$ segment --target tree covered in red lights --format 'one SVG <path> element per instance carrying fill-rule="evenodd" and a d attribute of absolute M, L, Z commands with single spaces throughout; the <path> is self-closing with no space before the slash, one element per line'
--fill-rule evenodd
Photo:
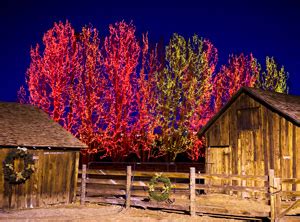
<path fill-rule="evenodd" d="M 102 56 L 100 50 L 99 32 L 94 28 L 90 27 L 84 27 L 81 33 L 77 35 L 77 56 L 78 68 L 71 77 L 68 90 L 70 101 L 67 118 L 73 121 L 71 131 L 81 140 L 89 146 L 89 152 L 97 152 L 100 144 L 99 134 L 103 131 L 99 124 L 105 113 L 100 103 L 105 95 L 102 89 L 105 84 L 106 84 L 102 67 Z"/>
<path fill-rule="evenodd" d="M 46 32 L 43 38 L 44 47 L 42 54 L 40 51 L 40 46 L 38 45 L 30 50 L 31 62 L 26 75 L 26 79 L 29 95 L 28 102 L 40 108 L 46 112 L 57 122 L 58 122 L 67 129 L 71 131 L 71 125 L 75 124 L 72 118 L 67 118 L 68 107 L 70 109 L 70 83 L 74 77 L 76 72 L 80 72 L 81 68 L 78 59 L 78 54 L 77 43 L 74 29 L 73 29 L 68 21 L 66 24 L 61 23 L 55 23 L 53 28 Z M 24 87 L 19 92 L 20 96 L 24 95 Z"/>
<path fill-rule="evenodd" d="M 135 119 L 134 113 L 135 111 L 134 107 L 135 98 L 133 85 L 132 83 L 137 81 L 136 72 L 140 54 L 140 45 L 135 35 L 135 27 L 130 23 L 120 22 L 109 26 L 110 35 L 105 38 L 104 47 L 103 64 L 104 62 L 104 70 L 107 80 L 107 84 L 101 89 L 105 90 L 105 95 L 101 103 L 108 114 L 104 120 L 106 125 L 105 127 L 103 143 L 101 149 L 105 150 L 104 156 L 109 156 L 114 160 L 121 160 L 127 156 L 131 152 L 135 152 L 134 135 L 132 134 L 133 126 Z"/>
<path fill-rule="evenodd" d="M 213 90 L 215 101 L 215 112 L 219 110 L 231 97 L 234 93 L 238 91 L 242 86 L 254 87 L 256 83 L 259 76 L 260 70 L 260 66 L 256 59 L 255 59 L 251 53 L 249 56 L 242 54 L 238 56 L 230 55 L 227 65 L 222 65 L 219 71 L 215 77 L 213 82 L 214 92 Z"/>
<path fill-rule="evenodd" d="M 155 129 L 158 125 L 157 112 L 157 91 L 155 74 L 160 70 L 162 66 L 160 62 L 158 57 L 157 46 L 151 49 L 149 46 L 148 38 L 148 34 L 143 34 L 142 39 L 143 45 L 141 49 L 141 67 L 139 71 L 139 76 L 137 79 L 137 85 L 135 94 L 136 98 L 137 117 L 134 126 L 134 133 L 136 136 L 136 154 L 141 161 L 145 161 L 164 155 L 156 147 L 156 138 Z"/>
<path fill-rule="evenodd" d="M 19 92 L 20 101 L 24 103 L 28 100 L 28 102 L 42 109 L 46 112 L 55 120 L 89 146 L 91 152 L 98 148 L 98 142 L 97 138 L 98 132 L 98 124 L 101 114 L 101 106 L 98 105 L 103 94 L 100 86 L 104 85 L 102 76 L 101 61 L 101 56 L 99 46 L 100 41 L 98 35 L 98 31 L 90 27 L 83 27 L 81 34 L 76 34 L 68 21 L 65 23 L 55 23 L 53 28 L 46 33 L 43 38 L 44 49 L 41 54 L 39 45 L 31 49 L 31 61 L 30 66 L 27 71 L 26 80 L 29 93 L 29 99 L 24 98 L 25 90 L 22 86 Z"/>

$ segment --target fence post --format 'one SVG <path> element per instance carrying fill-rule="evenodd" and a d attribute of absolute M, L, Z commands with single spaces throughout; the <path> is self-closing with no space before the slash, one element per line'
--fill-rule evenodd
<path fill-rule="evenodd" d="M 246 180 L 242 179 L 241 184 L 242 187 L 246 187 Z M 241 171 L 242 176 L 245 176 L 246 175 L 245 170 L 243 165 L 242 167 L 242 173 Z M 247 197 L 247 193 L 246 192 L 242 192 L 242 194 L 241 194 L 243 199 Z"/>
<path fill-rule="evenodd" d="M 274 178 L 274 185 L 276 194 L 275 195 L 275 212 L 276 218 L 277 220 L 281 212 L 281 178 Z"/>
<path fill-rule="evenodd" d="M 196 205 L 195 207 L 196 202 L 195 199 L 196 201 L 195 185 L 195 167 L 190 167 L 190 188 L 189 186 L 190 190 L 190 214 L 191 216 L 195 216 L 196 214 Z"/>
<path fill-rule="evenodd" d="M 274 183 L 274 171 L 275 170 L 271 169 L 269 171 L 269 178 L 268 176 L 269 182 L 269 188 L 270 200 L 270 204 L 271 222 L 275 222 L 276 217 L 275 206 L 276 202 L 275 204 L 275 198 L 274 194 L 273 194 L 275 190 Z"/>
<path fill-rule="evenodd" d="M 80 203 L 81 205 L 85 204 L 86 190 L 86 164 L 83 164 L 82 167 L 82 171 L 81 186 L 81 194 Z"/>
<path fill-rule="evenodd" d="M 131 179 L 132 175 L 131 166 L 127 166 L 126 179 L 126 209 L 130 208 L 131 190 Z"/>

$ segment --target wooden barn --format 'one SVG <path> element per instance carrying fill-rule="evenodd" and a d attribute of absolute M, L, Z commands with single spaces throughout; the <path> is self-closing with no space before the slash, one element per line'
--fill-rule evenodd
<path fill-rule="evenodd" d="M 200 136 L 205 136 L 207 148 L 206 155 L 206 172 L 214 174 L 241 174 L 262 176 L 263 175 L 268 175 L 268 169 L 274 169 L 275 177 L 288 178 L 300 178 L 300 96 L 295 96 L 261 90 L 259 89 L 245 87 L 240 89 L 230 100 L 206 125 L 199 133 Z"/>
<path fill-rule="evenodd" d="M 24 105 L 16 103 L 0 103 L 0 160 L 2 164 L 0 166 L 0 208 L 26 208 L 39 207 L 53 204 L 70 203 L 74 201 L 77 184 L 77 178 L 80 149 L 87 147 L 64 129 L 57 123 L 50 119 L 48 115 L 42 111 L 30 105 Z M 27 147 L 27 153 L 34 154 L 31 158 L 34 162 L 34 170 L 29 179 L 18 185 L 4 179 L 4 161 L 12 151 L 18 151 Z M 15 172 L 23 172 L 25 160 L 17 157 L 13 162 Z"/>

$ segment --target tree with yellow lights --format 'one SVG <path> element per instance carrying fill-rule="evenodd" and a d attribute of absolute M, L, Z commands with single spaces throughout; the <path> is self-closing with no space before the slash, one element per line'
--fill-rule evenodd
<path fill-rule="evenodd" d="M 264 90 L 273 91 L 281 93 L 288 93 L 287 81 L 288 77 L 288 72 L 285 71 L 284 66 L 281 66 L 281 68 L 278 67 L 278 65 L 273 57 L 266 57 L 266 71 L 262 72 L 262 73 L 257 84 L 258 87 L 264 89 Z"/>
<path fill-rule="evenodd" d="M 212 75 L 217 61 L 217 51 L 209 41 L 201 39 L 196 35 L 186 41 L 185 38 L 175 33 L 166 48 L 166 59 L 167 65 L 161 72 L 157 73 L 157 85 L 159 93 L 158 100 L 158 105 L 159 121 L 161 129 L 161 133 L 159 137 L 160 150 L 165 152 L 170 159 L 174 160 L 179 153 L 187 152 L 191 158 L 196 160 L 202 153 L 199 151 L 203 144 L 201 139 L 197 138 L 196 134 L 199 127 L 200 120 L 202 116 L 208 109 L 210 100 L 211 92 Z"/>

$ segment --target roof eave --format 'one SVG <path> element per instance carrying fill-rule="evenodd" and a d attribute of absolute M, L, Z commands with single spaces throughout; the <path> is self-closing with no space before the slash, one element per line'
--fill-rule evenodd
<path fill-rule="evenodd" d="M 89 147 L 85 146 L 80 147 L 74 146 L 70 147 L 62 146 L 42 146 L 26 145 L 14 145 L 0 144 L 0 148 L 13 148 L 24 147 L 29 149 L 46 150 L 77 150 L 86 149 Z"/>
<path fill-rule="evenodd" d="M 238 92 L 223 106 L 220 111 L 215 114 L 202 129 L 198 132 L 198 136 L 201 137 L 210 127 L 229 107 L 242 93 L 249 95 L 249 96 L 268 108 L 273 111 L 284 117 L 291 122 L 300 127 L 300 121 L 296 119 L 289 115 L 288 115 L 277 108 L 273 106 L 268 103 L 251 91 L 252 90 L 246 87 L 241 87 Z"/>

